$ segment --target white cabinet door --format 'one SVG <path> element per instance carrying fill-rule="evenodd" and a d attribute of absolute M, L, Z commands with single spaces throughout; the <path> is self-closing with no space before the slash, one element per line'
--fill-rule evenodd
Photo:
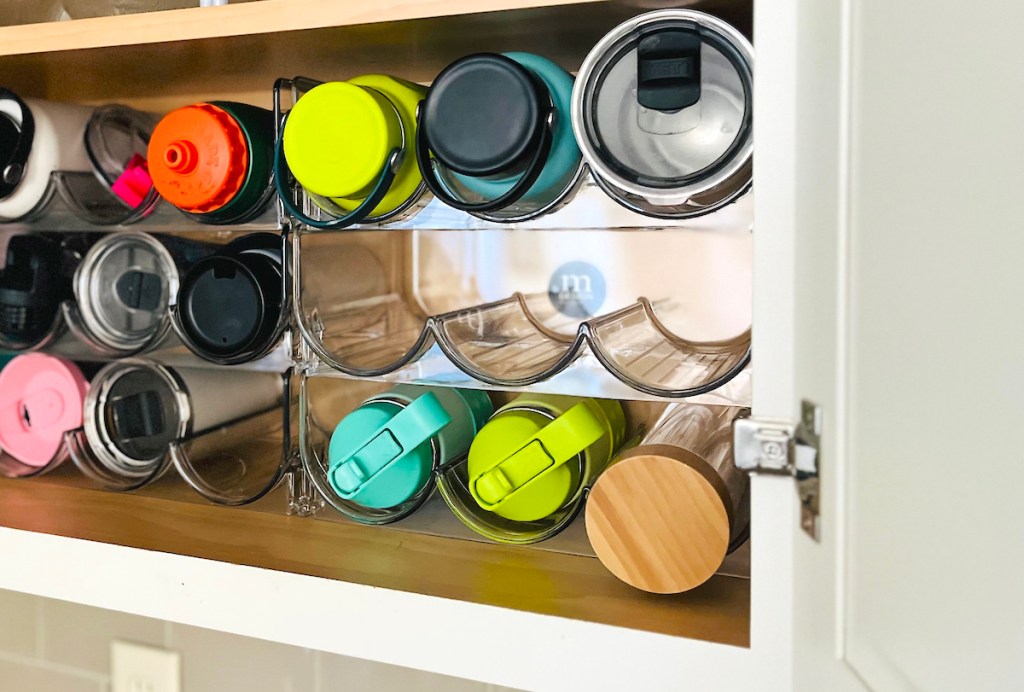
<path fill-rule="evenodd" d="M 824 406 L 821 544 L 810 541 L 794 525 L 789 546 L 793 567 L 793 687 L 811 690 L 864 686 L 880 690 L 1024 690 L 1024 600 L 1020 595 L 1024 562 L 1024 443 L 1024 220 L 1018 208 L 1024 186 L 1024 56 L 1021 52 L 1024 2 L 988 0 L 967 4 L 926 0 L 792 1 L 794 44 L 786 55 L 793 63 L 792 93 L 794 153 L 791 168 L 792 190 L 777 182 L 783 201 L 764 201 L 766 170 L 760 169 L 757 243 L 774 243 L 768 232 L 784 236 L 771 252 L 756 252 L 756 272 L 791 272 L 793 280 L 758 278 L 754 300 L 772 301 L 791 290 L 793 313 L 782 312 L 783 324 L 755 333 L 756 362 L 755 415 L 795 415 L 801 397 Z M 772 388 L 759 389 L 765 368 L 774 362 L 783 364 Z M 773 145 L 766 132 L 758 130 L 759 166 Z M 759 69 L 764 68 L 765 36 L 759 42 Z M 791 338 L 791 362 L 779 352 Z M 796 522 L 791 499 L 782 514 Z M 778 343 L 756 345 L 770 336 Z"/>
<path fill-rule="evenodd" d="M 767 476 L 754 477 L 753 509 L 759 522 L 752 527 L 752 648 L 774 652 L 765 669 L 785 671 L 773 688 L 840 691 L 863 688 L 843 655 L 840 547 L 843 543 L 838 391 L 837 369 L 841 358 L 842 207 L 847 155 L 843 143 L 846 127 L 847 20 L 843 0 L 762 0 L 755 5 L 755 44 L 757 51 L 755 110 L 757 153 L 755 160 L 754 375 L 753 415 L 765 418 L 798 418 L 801 398 L 823 407 L 820 542 L 814 541 L 799 529 L 799 507 L 793 479 Z M 770 565 L 771 573 L 758 574 L 758 565 Z"/>
<path fill-rule="evenodd" d="M 1024 25 L 1024 2 L 984 0 L 967 4 L 918 0 L 895 3 L 872 0 L 856 3 L 852 18 L 851 146 L 845 377 L 847 492 L 846 659 L 870 686 L 881 689 L 974 690 L 1024 690 L 1024 607 L 1020 575 L 1024 565 L 1024 447 L 1021 435 L 1024 407 L 1024 226 L 1019 204 L 1024 186 L 1024 57 L 1020 35 Z"/>

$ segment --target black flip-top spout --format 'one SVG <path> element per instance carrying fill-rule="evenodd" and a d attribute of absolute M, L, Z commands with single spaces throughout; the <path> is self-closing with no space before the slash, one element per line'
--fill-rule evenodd
<path fill-rule="evenodd" d="M 138 438 L 152 437 L 163 432 L 166 424 L 159 394 L 153 390 L 149 390 L 119 398 L 111 401 L 114 429 L 116 435 L 122 441 L 132 440 Z"/>
<path fill-rule="evenodd" d="M 662 28 L 641 36 L 637 49 L 637 101 L 643 107 L 667 113 L 672 113 L 694 105 L 701 99 L 701 48 L 703 41 L 698 28 L 679 27 L 668 29 Z"/>
<path fill-rule="evenodd" d="M 131 270 L 123 274 L 117 279 L 115 287 L 118 298 L 126 307 L 146 311 L 154 311 L 161 306 L 163 295 L 163 283 L 160 276 L 154 273 L 136 270 Z"/>

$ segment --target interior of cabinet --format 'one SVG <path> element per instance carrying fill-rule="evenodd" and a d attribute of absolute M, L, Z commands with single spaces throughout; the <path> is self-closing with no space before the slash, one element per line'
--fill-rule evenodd
<path fill-rule="evenodd" d="M 52 474 L 29 482 L 0 479 L 0 524 L 9 527 L 302 574 L 738 646 L 749 646 L 750 578 L 719 574 L 695 591 L 673 596 L 648 595 L 616 580 L 588 551 L 548 546 L 516 547 L 471 540 L 453 540 L 446 530 L 401 523 L 384 527 L 364 526 L 331 516 L 329 506 L 319 512 L 327 521 L 289 515 L 287 486 L 243 509 L 211 506 L 179 479 L 170 476 L 131 495 L 106 492 L 89 487 L 69 463 Z M 109 31 L 113 46 L 49 50 L 0 55 L 0 82 L 26 95 L 97 104 L 115 101 L 159 113 L 197 100 L 230 98 L 270 107 L 273 80 L 300 74 L 321 79 L 342 79 L 366 72 L 389 72 L 425 84 L 451 60 L 476 51 L 528 50 L 544 54 L 574 71 L 594 43 L 618 22 L 654 7 L 681 4 L 624 1 L 567 4 L 384 22 L 364 17 L 339 26 L 266 30 L 244 35 L 209 35 L 191 40 L 173 28 L 166 34 L 179 40 L 129 43 L 115 37 L 118 19 L 89 20 L 97 32 Z M 711 0 L 695 4 L 749 32 L 752 4 L 739 0 Z M 400 282 L 395 289 L 411 300 L 431 302 L 423 311 L 441 311 L 447 296 Z M 408 237 L 382 234 L 367 242 L 406 248 L 393 254 L 400 271 L 410 262 Z M 634 417 L 650 416 L 662 403 L 632 403 Z M 232 9 L 257 18 L 260 2 Z M 190 23 L 198 22 L 203 11 L 187 10 Z M 95 45 L 95 36 L 76 45 Z M 73 31 L 66 39 L 75 46 Z"/>

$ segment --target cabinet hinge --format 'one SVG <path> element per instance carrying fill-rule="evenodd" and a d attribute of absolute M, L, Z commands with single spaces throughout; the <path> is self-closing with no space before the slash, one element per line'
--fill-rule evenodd
<path fill-rule="evenodd" d="M 821 462 L 819 451 L 822 413 L 820 407 L 804 399 L 801 408 L 801 418 L 798 422 L 790 419 L 740 418 L 734 424 L 734 457 L 737 468 L 749 472 L 791 476 L 797 480 L 797 490 L 801 503 L 801 526 L 806 533 L 817 541 L 819 537 L 819 473 Z"/>

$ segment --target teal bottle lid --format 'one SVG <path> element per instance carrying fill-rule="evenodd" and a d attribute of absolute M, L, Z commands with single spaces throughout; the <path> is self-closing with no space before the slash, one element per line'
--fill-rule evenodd
<path fill-rule="evenodd" d="M 343 419 L 333 433 L 329 447 L 329 482 L 340 497 L 371 508 L 384 509 L 396 506 L 410 499 L 430 481 L 435 455 L 432 439 L 452 422 L 452 418 L 432 392 L 427 392 L 404 406 L 396 400 L 374 399 L 364 404 Z"/>

